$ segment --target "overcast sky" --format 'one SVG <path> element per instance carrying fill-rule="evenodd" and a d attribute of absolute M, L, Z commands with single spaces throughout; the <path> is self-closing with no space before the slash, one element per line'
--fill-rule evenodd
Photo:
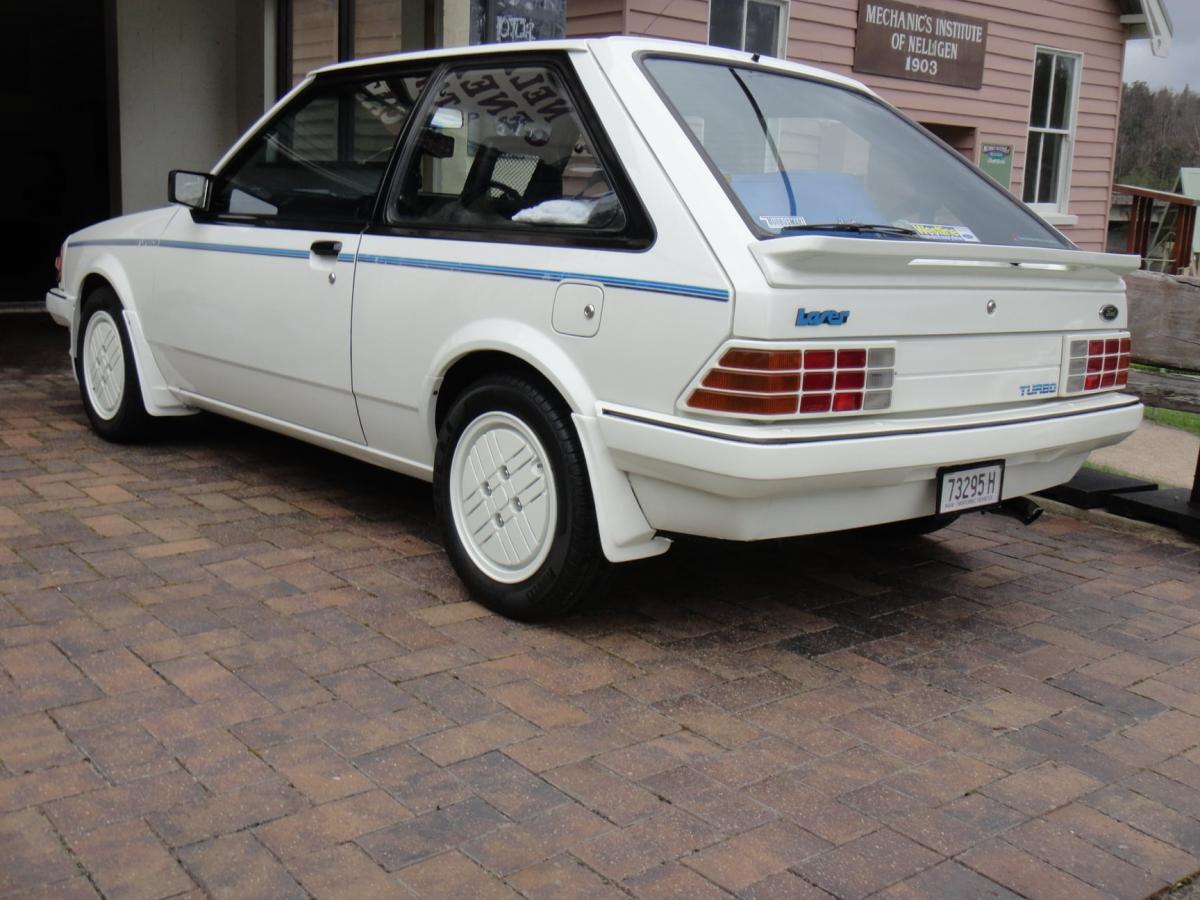
<path fill-rule="evenodd" d="M 1129 42 L 1124 73 L 1125 82 L 1146 81 L 1152 87 L 1168 86 L 1178 89 L 1190 84 L 1193 89 L 1200 89 L 1200 4 L 1193 0 L 1166 0 L 1166 5 L 1174 25 L 1174 36 L 1168 58 L 1162 59 L 1152 56 L 1149 40 L 1136 40 Z"/>

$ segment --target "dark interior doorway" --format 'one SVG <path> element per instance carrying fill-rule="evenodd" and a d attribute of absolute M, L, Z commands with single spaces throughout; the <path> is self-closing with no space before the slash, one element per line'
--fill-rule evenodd
<path fill-rule="evenodd" d="M 976 128 L 927 122 L 921 122 L 922 125 L 969 160 L 974 160 L 976 147 Z"/>
<path fill-rule="evenodd" d="M 0 139 L 6 186 L 0 206 L 0 231 L 17 251 L 0 282 L 0 302 L 40 302 L 54 281 L 53 260 L 63 239 L 73 231 L 112 215 L 115 186 L 110 159 L 112 102 L 111 3 L 103 0 L 40 0 L 34 3 L 11 3 L 5 5 L 5 27 L 0 30 Z"/>

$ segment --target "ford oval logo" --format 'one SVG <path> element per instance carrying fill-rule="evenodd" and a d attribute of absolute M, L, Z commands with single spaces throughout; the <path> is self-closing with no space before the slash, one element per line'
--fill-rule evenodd
<path fill-rule="evenodd" d="M 797 327 L 825 325 L 838 326 L 845 324 L 850 316 L 850 311 L 846 310 L 842 311 L 833 310 L 815 311 L 808 311 L 804 308 L 799 308 L 797 314 L 795 323 Z"/>

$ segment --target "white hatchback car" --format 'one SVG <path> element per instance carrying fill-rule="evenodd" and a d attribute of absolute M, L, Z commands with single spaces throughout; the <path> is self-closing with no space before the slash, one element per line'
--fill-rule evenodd
<path fill-rule="evenodd" d="M 48 311 L 72 331 L 72 351 L 86 412 L 99 435 L 122 442 L 144 433 L 152 418 L 206 410 L 239 418 L 433 483 L 449 558 L 474 595 L 496 610 L 523 619 L 564 612 L 579 600 L 605 564 L 663 553 L 676 533 L 746 541 L 910 520 L 918 530 L 1070 479 L 1092 449 L 1119 441 L 1139 424 L 1141 405 L 1123 392 L 1131 357 L 1122 278 L 1137 259 L 1081 251 L 959 156 L 855 81 L 792 63 L 681 43 L 614 38 L 418 53 L 336 65 L 315 72 L 264 116 L 209 174 L 172 172 L 169 207 L 104 222 L 69 236 Z"/>

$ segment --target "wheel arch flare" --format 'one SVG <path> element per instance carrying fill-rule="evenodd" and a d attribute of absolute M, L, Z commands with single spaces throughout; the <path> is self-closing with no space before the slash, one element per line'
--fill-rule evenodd
<path fill-rule="evenodd" d="M 427 412 L 429 432 L 435 444 L 440 423 L 456 396 L 477 379 L 502 371 L 516 371 L 536 378 L 551 388 L 569 412 L 581 443 L 589 473 L 602 548 L 607 559 L 615 563 L 658 555 L 669 549 L 670 541 L 657 535 L 646 519 L 625 473 L 618 469 L 602 437 L 596 417 L 597 400 L 582 373 L 562 348 L 541 331 L 517 323 L 480 319 L 453 336 L 435 355 Z"/>

